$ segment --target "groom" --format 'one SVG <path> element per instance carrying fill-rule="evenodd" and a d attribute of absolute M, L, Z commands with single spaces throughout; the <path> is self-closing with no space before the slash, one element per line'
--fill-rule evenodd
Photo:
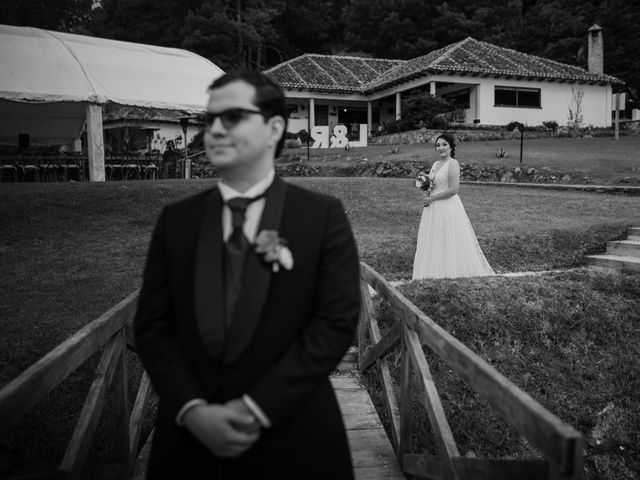
<path fill-rule="evenodd" d="M 150 243 L 134 326 L 139 354 L 160 399 L 147 479 L 231 479 L 260 478 L 353 479 L 349 448 L 339 408 L 328 377 L 353 341 L 360 306 L 358 254 L 350 226 L 340 200 L 292 185 L 275 176 L 274 160 L 283 148 L 287 114 L 283 90 L 261 72 L 243 71 L 220 76 L 210 87 L 204 141 L 208 158 L 222 178 L 214 188 L 165 207 L 160 215 Z"/>

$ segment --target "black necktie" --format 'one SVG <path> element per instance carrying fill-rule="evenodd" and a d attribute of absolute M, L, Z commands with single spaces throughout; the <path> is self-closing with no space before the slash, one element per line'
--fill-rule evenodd
<path fill-rule="evenodd" d="M 226 283 L 226 299 L 227 323 L 229 324 L 233 318 L 236 303 L 240 295 L 242 288 L 243 275 L 250 244 L 243 232 L 243 228 L 246 210 L 249 204 L 263 197 L 263 194 L 253 198 L 245 198 L 239 197 L 231 199 L 226 202 L 231 211 L 232 217 L 232 233 L 225 245 Z"/>

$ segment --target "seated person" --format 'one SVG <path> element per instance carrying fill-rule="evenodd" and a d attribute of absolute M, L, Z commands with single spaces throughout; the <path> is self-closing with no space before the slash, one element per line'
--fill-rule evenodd
<path fill-rule="evenodd" d="M 172 167 L 177 168 L 179 158 L 179 154 L 175 147 L 175 144 L 173 140 L 169 140 L 166 145 L 166 149 L 162 156 L 160 178 L 169 178 L 169 168 Z"/>

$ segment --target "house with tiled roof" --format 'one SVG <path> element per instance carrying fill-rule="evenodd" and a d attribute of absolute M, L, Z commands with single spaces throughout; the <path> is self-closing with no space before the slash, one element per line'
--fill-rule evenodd
<path fill-rule="evenodd" d="M 176 110 L 116 104 L 111 102 L 103 105 L 103 119 L 104 143 L 106 152 L 124 150 L 165 152 L 167 142 L 171 140 L 179 148 L 184 148 L 184 132 L 182 127 L 181 120 L 192 116 L 193 112 L 186 110 Z M 187 129 L 187 146 L 202 129 L 194 120 L 189 120 L 191 127 Z"/>
<path fill-rule="evenodd" d="M 546 121 L 555 121 L 560 125 L 567 125 L 570 107 L 575 111 L 579 101 L 583 124 L 602 127 L 611 126 L 612 95 L 614 87 L 624 85 L 621 80 L 603 73 L 602 29 L 595 24 L 588 32 L 588 70 L 476 40 L 471 37 L 411 60 L 396 60 L 313 54 L 305 54 L 275 66 L 264 72 L 285 88 L 290 116 L 288 131 L 310 130 L 312 126 L 367 123 L 370 132 L 387 121 L 402 117 L 402 96 L 417 88 L 436 96 L 446 98 L 456 106 L 454 121 L 467 124 L 504 125 L 512 121 L 519 121 L 526 125 L 540 125 Z"/>

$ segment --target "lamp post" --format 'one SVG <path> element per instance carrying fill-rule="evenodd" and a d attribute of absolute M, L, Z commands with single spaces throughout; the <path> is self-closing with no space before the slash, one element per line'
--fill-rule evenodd
<path fill-rule="evenodd" d="M 181 127 L 183 132 L 184 144 L 184 178 L 189 179 L 191 175 L 191 168 L 190 161 L 188 157 L 187 138 L 187 131 L 189 123 L 189 117 L 180 117 L 179 119 Z"/>
<path fill-rule="evenodd" d="M 522 164 L 523 151 L 523 147 L 524 129 L 524 125 L 523 123 L 521 127 L 520 146 L 520 164 Z"/>

